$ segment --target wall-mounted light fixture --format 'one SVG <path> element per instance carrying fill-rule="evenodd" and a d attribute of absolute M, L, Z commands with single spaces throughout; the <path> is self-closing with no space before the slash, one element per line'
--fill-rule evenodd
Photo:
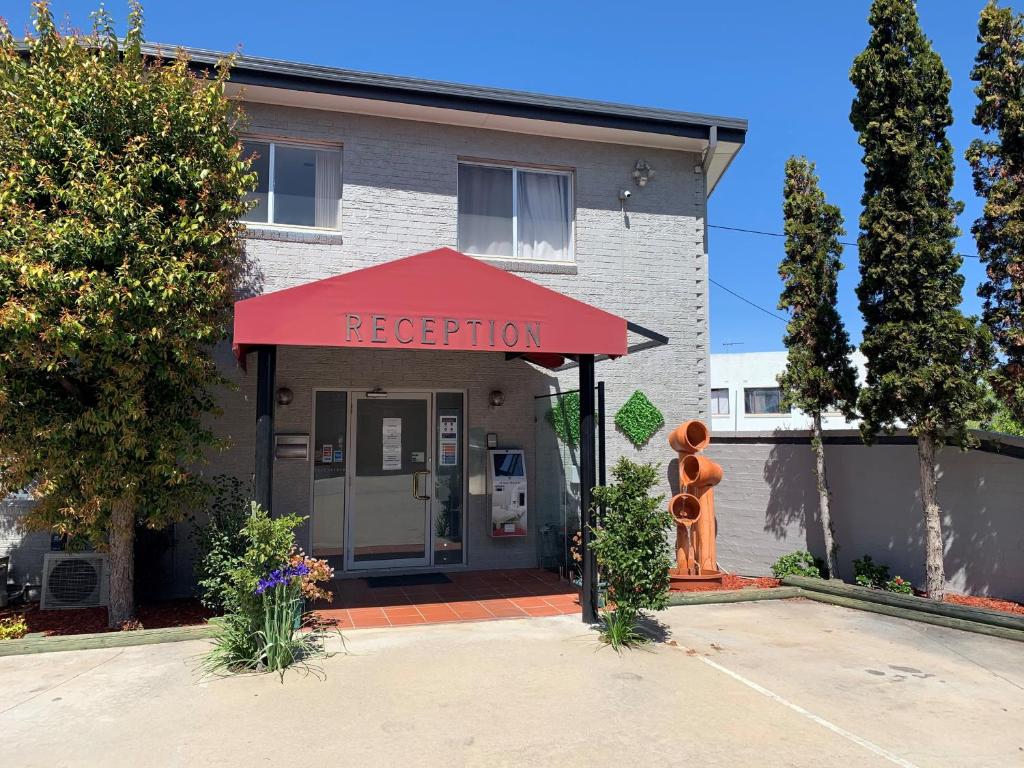
<path fill-rule="evenodd" d="M 489 393 L 489 404 L 493 407 L 499 407 L 503 405 L 505 400 L 505 394 L 500 390 L 494 390 Z"/>
<path fill-rule="evenodd" d="M 646 160 L 638 160 L 632 173 L 632 177 L 638 186 L 643 187 L 655 176 L 655 171 Z"/>
<path fill-rule="evenodd" d="M 377 387 L 372 390 L 366 392 L 365 395 L 367 398 L 376 399 L 388 398 L 388 393 L 381 388 Z"/>
<path fill-rule="evenodd" d="M 279 406 L 286 406 L 292 403 L 293 399 L 293 391 L 287 387 L 281 387 L 277 389 L 276 396 L 276 401 Z"/>

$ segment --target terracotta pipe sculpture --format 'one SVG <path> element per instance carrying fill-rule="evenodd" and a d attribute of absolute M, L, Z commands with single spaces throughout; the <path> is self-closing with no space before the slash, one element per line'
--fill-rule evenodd
<path fill-rule="evenodd" d="M 700 520 L 701 508 L 699 498 L 687 493 L 682 493 L 673 497 L 669 505 L 669 510 L 672 517 L 677 526 L 676 547 L 677 573 L 691 573 L 694 567 L 695 559 L 695 548 L 693 544 L 692 528 Z"/>
<path fill-rule="evenodd" d="M 683 423 L 670 434 L 669 443 L 678 455 L 679 482 L 680 492 L 669 501 L 669 511 L 677 527 L 676 545 L 677 565 L 669 571 L 672 588 L 680 590 L 695 582 L 708 583 L 721 583 L 722 574 L 718 571 L 715 540 L 716 528 L 714 505 L 714 487 L 722 480 L 723 472 L 720 465 L 700 453 L 710 442 L 710 431 L 702 421 L 692 420 Z"/>
<path fill-rule="evenodd" d="M 692 454 L 703 450 L 710 443 L 710 432 L 708 428 L 703 422 L 696 420 L 691 420 L 680 424 L 669 436 L 669 443 L 674 450 L 681 454 Z"/>

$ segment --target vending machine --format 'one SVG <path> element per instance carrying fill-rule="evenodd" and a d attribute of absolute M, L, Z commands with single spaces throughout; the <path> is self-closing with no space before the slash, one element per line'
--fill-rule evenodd
<path fill-rule="evenodd" d="M 525 465 L 524 451 L 520 449 L 493 449 L 488 451 L 488 492 L 491 502 L 491 537 L 512 537 L 527 536 L 527 510 L 528 484 Z"/>

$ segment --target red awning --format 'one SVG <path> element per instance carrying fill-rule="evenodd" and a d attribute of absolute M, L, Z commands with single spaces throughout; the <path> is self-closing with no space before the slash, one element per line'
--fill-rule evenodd
<path fill-rule="evenodd" d="M 581 354 L 625 355 L 627 351 L 627 325 L 624 319 L 453 250 L 444 248 L 236 302 L 232 348 L 243 363 L 247 348 L 263 345 L 319 346 L 427 350 L 498 351 L 517 354 L 547 367 L 557 367 L 566 357 Z"/>

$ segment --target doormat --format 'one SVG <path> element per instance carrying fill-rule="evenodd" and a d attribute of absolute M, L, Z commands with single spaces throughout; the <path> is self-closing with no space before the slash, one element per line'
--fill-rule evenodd
<path fill-rule="evenodd" d="M 366 577 L 368 587 L 373 588 L 396 587 L 406 587 L 428 585 L 446 584 L 451 583 L 451 579 L 443 573 L 421 574 L 377 577 Z"/>

